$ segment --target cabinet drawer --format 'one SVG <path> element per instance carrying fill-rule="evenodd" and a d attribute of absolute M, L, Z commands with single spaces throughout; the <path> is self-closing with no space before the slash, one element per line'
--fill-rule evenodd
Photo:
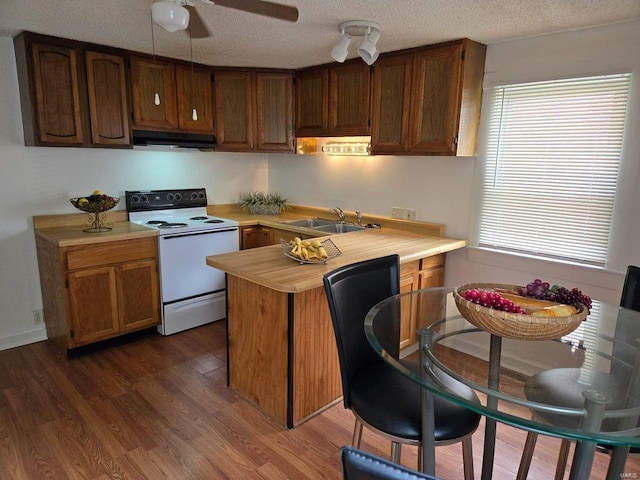
<path fill-rule="evenodd" d="M 416 274 L 419 270 L 419 261 L 411 261 L 413 262 L 402 264 L 400 267 L 400 277 L 403 278 L 403 277 Z"/>
<path fill-rule="evenodd" d="M 68 270 L 73 270 L 101 265 L 105 265 L 130 261 L 138 259 L 151 258 L 156 258 L 157 254 L 157 244 L 155 238 L 142 238 L 137 239 L 84 246 L 80 247 L 70 247 L 66 252 L 66 265 Z"/>
<path fill-rule="evenodd" d="M 436 267 L 445 265 L 445 254 L 440 254 L 421 259 L 421 265 L 420 269 L 422 270 Z"/>

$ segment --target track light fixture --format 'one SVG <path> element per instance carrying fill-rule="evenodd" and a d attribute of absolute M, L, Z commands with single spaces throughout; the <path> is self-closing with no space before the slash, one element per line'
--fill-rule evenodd
<path fill-rule="evenodd" d="M 338 44 L 331 50 L 331 57 L 336 61 L 340 63 L 344 62 L 348 54 L 348 47 L 351 41 L 352 37 L 357 36 L 365 37 L 363 41 L 358 45 L 358 54 L 368 65 L 372 65 L 377 59 L 379 55 L 376 45 L 380 37 L 380 26 L 373 22 L 356 20 L 341 23 L 338 28 L 342 35 Z"/>

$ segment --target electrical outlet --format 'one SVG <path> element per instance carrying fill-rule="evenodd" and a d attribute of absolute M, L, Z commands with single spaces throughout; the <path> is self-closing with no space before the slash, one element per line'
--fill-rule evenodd
<path fill-rule="evenodd" d="M 405 217 L 405 209 L 402 207 L 392 207 L 391 212 L 392 219 L 393 218 L 400 219 L 404 219 Z"/>
<path fill-rule="evenodd" d="M 410 208 L 406 208 L 405 211 L 406 215 L 405 216 L 406 220 L 413 221 L 417 220 L 416 219 L 417 213 L 416 209 Z"/>
<path fill-rule="evenodd" d="M 34 325 L 39 325 L 43 323 L 43 310 L 34 310 L 36 311 L 32 311 L 33 326 Z"/>

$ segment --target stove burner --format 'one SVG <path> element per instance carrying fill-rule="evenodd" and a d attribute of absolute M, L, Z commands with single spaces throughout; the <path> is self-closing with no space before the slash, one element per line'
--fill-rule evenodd
<path fill-rule="evenodd" d="M 191 217 L 190 220 L 206 220 L 209 218 L 206 216 L 194 216 L 196 217 Z"/>
<path fill-rule="evenodd" d="M 208 220 L 203 223 L 222 223 L 223 221 L 224 220 L 216 219 L 210 219 L 212 220 Z"/>
<path fill-rule="evenodd" d="M 152 225 L 161 225 L 166 224 L 169 222 L 162 220 L 151 220 L 147 222 L 147 224 Z"/>
<path fill-rule="evenodd" d="M 188 225 L 185 223 L 176 223 L 165 222 L 158 224 L 158 228 L 174 228 L 185 227 Z"/>

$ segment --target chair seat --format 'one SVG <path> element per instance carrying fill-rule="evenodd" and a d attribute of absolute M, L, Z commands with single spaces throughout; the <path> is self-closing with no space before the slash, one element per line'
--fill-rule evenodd
<path fill-rule="evenodd" d="M 391 435 L 417 441 L 421 441 L 421 418 L 420 387 L 394 368 L 381 361 L 368 365 L 353 380 L 351 387 L 352 408 L 364 422 L 379 430 Z M 458 439 L 472 433 L 478 426 L 480 415 L 456 404 L 435 396 L 434 401 L 435 423 L 435 438 L 436 442 Z M 457 382 L 455 388 L 462 391 L 469 400 L 477 402 L 477 395 L 469 388 Z"/>
<path fill-rule="evenodd" d="M 590 372 L 588 380 L 580 379 L 581 372 L 580 368 L 558 368 L 541 372 L 531 377 L 525 385 L 525 396 L 528 400 L 543 403 L 551 403 L 558 406 L 578 409 L 584 406 L 584 398 L 581 393 L 586 390 L 595 390 L 605 394 L 611 391 L 623 391 L 627 389 L 629 384 L 629 376 L 621 375 L 613 375 L 597 371 Z M 540 417 L 549 422 L 560 426 L 577 429 L 582 417 L 569 418 L 565 416 L 542 412 L 536 412 Z M 616 419 L 606 419 L 603 423 L 603 429 L 610 430 L 616 430 Z M 612 410 L 623 408 L 622 404 L 611 403 L 606 405 L 605 409 Z"/>

